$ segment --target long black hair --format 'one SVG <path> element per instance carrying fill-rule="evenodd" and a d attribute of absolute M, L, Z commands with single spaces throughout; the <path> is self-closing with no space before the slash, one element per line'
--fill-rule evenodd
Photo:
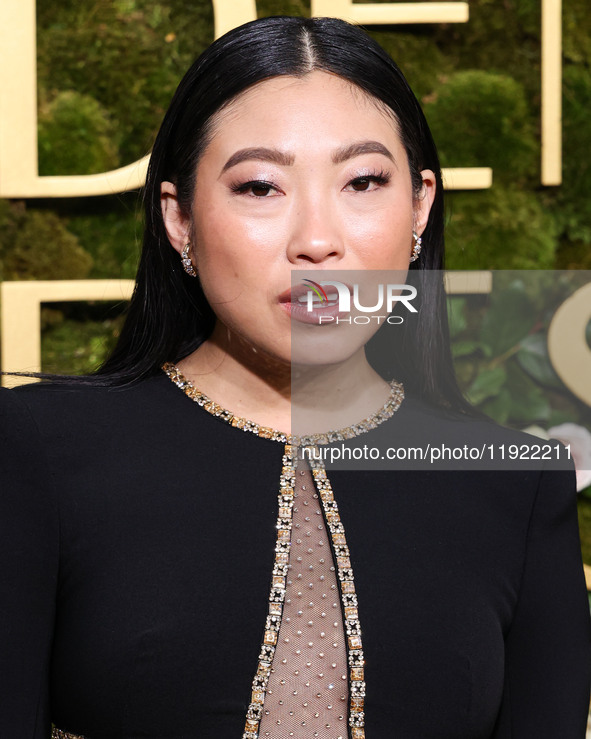
<path fill-rule="evenodd" d="M 443 188 L 437 151 L 421 108 L 401 71 L 388 55 L 363 29 L 336 18 L 305 18 L 278 16 L 253 21 L 234 29 L 215 41 L 191 66 L 176 91 L 153 146 L 144 192 L 145 224 L 143 247 L 134 294 L 116 347 L 94 376 L 96 381 L 112 385 L 124 385 L 157 373 L 165 361 L 177 361 L 190 353 L 211 335 L 216 318 L 197 280 L 185 274 L 178 255 L 167 238 L 160 203 L 160 183 L 171 180 L 176 186 L 181 210 L 190 216 L 198 160 L 207 145 L 213 116 L 240 93 L 258 82 L 281 75 L 301 77 L 314 70 L 327 71 L 346 79 L 386 105 L 394 115 L 407 156 L 415 195 L 422 189 L 421 169 L 431 169 L 436 175 L 436 194 L 422 238 L 423 246 L 419 259 L 411 265 L 421 301 L 419 318 L 412 331 L 405 334 L 403 350 L 396 353 L 393 369 L 397 377 L 430 401 L 464 410 L 469 409 L 457 386 L 450 354 L 446 306 L 442 280 L 427 279 L 427 271 L 443 270 L 444 244 Z"/>

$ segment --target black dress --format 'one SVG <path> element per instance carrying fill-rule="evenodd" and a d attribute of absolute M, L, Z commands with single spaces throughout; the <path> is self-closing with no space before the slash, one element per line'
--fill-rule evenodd
<path fill-rule="evenodd" d="M 0 392 L 1 425 L 0 518 L 0 658 L 1 670 L 0 737 L 8 739 L 49 739 L 52 721 L 60 729 L 94 739 L 241 739 L 269 614 L 271 574 L 277 547 L 278 484 L 284 464 L 284 444 L 236 428 L 191 401 L 163 373 L 126 389 L 32 385 Z M 363 641 L 364 730 L 369 739 L 584 739 L 589 698 L 591 631 L 578 534 L 573 469 L 492 472 L 411 470 L 389 471 L 332 470 L 329 475 L 350 555 Z M 394 415 L 364 437 L 368 445 L 384 430 L 437 425 L 445 433 L 451 420 L 407 397 Z M 484 438 L 490 426 L 471 420 L 470 436 Z M 355 727 L 346 723 L 330 737 L 355 736 Z M 510 431 L 497 431 L 505 441 L 523 438 Z M 305 728 L 294 739 L 314 739 Z M 322 523 L 331 524 L 325 506 Z"/>

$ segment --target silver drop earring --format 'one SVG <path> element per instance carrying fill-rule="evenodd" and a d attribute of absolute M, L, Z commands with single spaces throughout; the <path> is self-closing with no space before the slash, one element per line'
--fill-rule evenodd
<path fill-rule="evenodd" d="M 412 234 L 413 238 L 413 246 L 409 262 L 413 262 L 417 260 L 420 254 L 421 250 L 422 238 L 413 230 Z"/>
<path fill-rule="evenodd" d="M 184 247 L 181 256 L 182 264 L 184 269 L 186 273 L 193 277 L 197 277 L 197 273 L 193 265 L 189 254 L 189 250 L 191 245 L 189 241 Z"/>

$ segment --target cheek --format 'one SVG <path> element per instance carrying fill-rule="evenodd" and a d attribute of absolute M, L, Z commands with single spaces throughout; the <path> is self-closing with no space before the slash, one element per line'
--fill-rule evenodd
<path fill-rule="evenodd" d="M 263 269 L 272 255 L 276 254 L 278 245 L 284 243 L 287 220 L 285 212 L 278 217 L 275 209 L 266 217 L 252 217 L 242 212 L 237 204 L 218 197 L 200 204 L 199 212 L 195 214 L 194 223 L 195 242 L 200 253 L 200 258 L 209 266 L 218 266 L 220 270 L 225 271 L 232 265 L 240 272 L 251 269 Z"/>
<path fill-rule="evenodd" d="M 234 324 L 235 315 L 246 315 L 255 309 L 261 293 L 261 280 L 265 273 L 265 266 L 268 262 L 247 230 L 231 220 L 225 212 L 222 218 L 217 218 L 213 211 L 210 216 L 203 221 L 195 223 L 196 265 L 205 297 L 219 319 L 226 323 Z"/>
<path fill-rule="evenodd" d="M 391 261 L 397 268 L 399 260 L 407 258 L 411 248 L 413 221 L 413 213 L 411 208 L 402 209 L 390 206 L 377 209 L 373 212 L 354 216 L 349 219 L 347 226 L 350 240 L 355 243 L 358 254 L 367 262 L 366 267 L 383 268 L 389 268 Z"/>
<path fill-rule="evenodd" d="M 217 281 L 219 288 L 230 279 L 237 277 L 240 271 L 241 248 L 238 229 L 234 228 L 225 211 L 211 203 L 206 202 L 200 204 L 199 211 L 195 213 L 194 222 L 194 238 L 197 268 L 203 279 L 207 278 L 209 282 Z"/>

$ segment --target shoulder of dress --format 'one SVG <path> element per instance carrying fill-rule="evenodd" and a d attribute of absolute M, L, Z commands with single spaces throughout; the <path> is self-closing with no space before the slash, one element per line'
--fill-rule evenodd
<path fill-rule="evenodd" d="M 14 389 L 0 388 L 0 445 L 1 471 L 5 474 L 7 469 L 13 468 L 18 459 L 21 469 L 30 468 L 37 465 L 41 451 L 41 441 L 38 426 L 27 405 Z"/>
<path fill-rule="evenodd" d="M 21 385 L 10 389 L 4 388 L 0 394 L 0 422 L 6 424 L 8 415 L 13 419 L 9 424 L 14 425 L 14 417 L 18 418 L 20 426 L 32 425 L 37 427 L 42 437 L 71 436 L 80 433 L 88 434 L 94 423 L 103 428 L 108 424 L 115 424 L 125 421 L 139 423 L 152 413 L 166 391 L 153 377 L 125 387 L 113 387 L 97 384 L 50 382 L 38 382 Z"/>
<path fill-rule="evenodd" d="M 490 485 L 498 490 L 499 486 L 506 485 L 512 489 L 535 490 L 539 483 L 540 473 L 548 472 L 572 474 L 573 465 L 568 452 L 557 439 L 543 439 L 524 431 L 503 426 L 485 417 L 462 415 L 424 403 L 419 399 L 407 396 L 400 409 L 388 422 L 377 428 L 367 440 L 369 444 L 378 448 L 382 456 L 375 459 L 393 459 L 393 463 L 383 462 L 382 469 L 432 472 L 436 471 L 457 472 L 461 478 L 476 473 L 480 490 Z M 389 457 L 391 451 L 396 453 Z"/>
<path fill-rule="evenodd" d="M 0 387 L 0 425 L 5 426 L 8 424 L 12 426 L 19 426 L 31 421 L 28 405 L 19 393 L 17 388 L 10 388 Z"/>
<path fill-rule="evenodd" d="M 121 386 L 104 384 L 98 376 L 96 381 L 83 379 L 68 381 L 43 381 L 21 384 L 9 390 L 22 401 L 31 407 L 58 404 L 62 407 L 69 402 L 75 403 L 82 402 L 103 402 L 108 399 L 114 400 L 135 397 L 140 398 L 154 391 L 155 387 L 164 385 L 163 376 L 155 376 L 130 384 Z"/>
<path fill-rule="evenodd" d="M 438 407 L 411 396 L 406 398 L 399 413 L 399 419 L 406 427 L 420 429 L 426 434 L 428 430 L 437 431 L 442 434 L 449 435 L 450 440 L 456 437 L 470 439 L 474 441 L 488 441 L 497 443 L 530 445 L 543 441 L 538 437 L 525 431 L 501 425 L 490 417 L 464 414 L 447 410 L 442 407 Z"/>
<path fill-rule="evenodd" d="M 0 492 L 0 520 L 4 526 L 2 533 L 3 543 L 10 547 L 11 538 L 16 531 L 18 542 L 11 551 L 19 562 L 22 553 L 25 558 L 23 543 L 30 534 L 31 539 L 28 551 L 33 560 L 37 557 L 44 560 L 42 567 L 49 569 L 54 573 L 57 566 L 59 531 L 59 494 L 52 475 L 47 452 L 47 445 L 40 432 L 38 424 L 19 394 L 14 389 L 0 388 Z"/>

